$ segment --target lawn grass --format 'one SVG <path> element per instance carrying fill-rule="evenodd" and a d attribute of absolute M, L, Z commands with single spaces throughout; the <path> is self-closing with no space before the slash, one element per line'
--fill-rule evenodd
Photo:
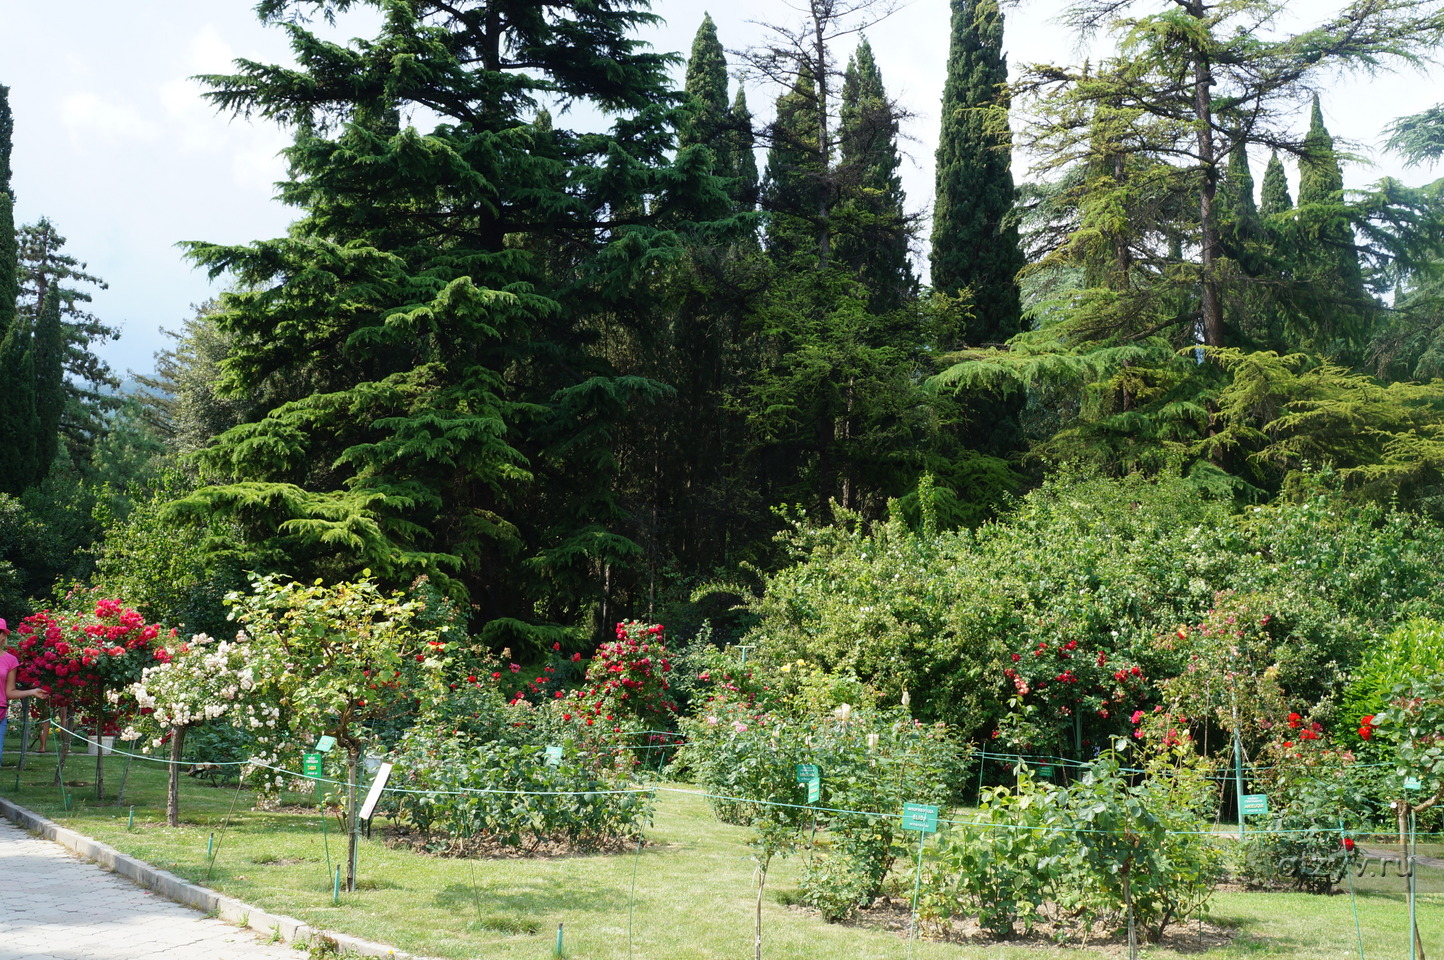
<path fill-rule="evenodd" d="M 360 888 L 333 905 L 331 872 L 344 857 L 345 843 L 330 820 L 328 849 L 319 813 L 252 811 L 249 792 L 183 780 L 181 828 L 164 825 L 164 769 L 139 761 L 130 770 L 123 804 L 113 803 L 125 761 L 110 760 L 106 776 L 110 801 L 93 801 L 93 758 L 74 757 L 65 769 L 72 803 L 69 810 L 53 781 L 54 757 L 32 758 L 18 777 L 9 755 L 0 774 L 0 795 L 148 862 L 272 912 L 432 957 L 534 960 L 552 956 L 559 922 L 564 924 L 566 956 L 580 960 L 705 960 L 752 957 L 755 890 L 747 829 L 716 823 L 703 799 L 679 785 L 662 792 L 641 852 L 534 859 L 451 859 L 388 847 L 378 839 L 362 841 L 359 863 Z M 1222 892 L 1214 898 L 1211 920 L 1236 932 L 1231 944 L 1185 953 L 1164 947 L 1147 948 L 1149 957 L 1359 958 L 1353 912 L 1357 906 L 1366 959 L 1408 956 L 1403 881 L 1394 876 L 1355 879 L 1358 896 Z M 1038 944 L 980 945 L 909 942 L 897 931 L 825 924 L 811 911 L 791 906 L 805 853 L 773 863 L 764 904 L 764 956 L 773 960 L 844 958 L 863 960 L 1011 960 L 1024 957 L 1117 958 L 1118 946 L 1062 949 Z M 1432 956 L 1444 955 L 1444 877 L 1421 877 L 1419 911 L 1426 948 Z M 217 856 L 208 876 L 207 847 L 214 836 Z M 911 873 L 899 881 L 902 900 L 911 892 Z M 134 803 L 135 827 L 127 824 Z"/>

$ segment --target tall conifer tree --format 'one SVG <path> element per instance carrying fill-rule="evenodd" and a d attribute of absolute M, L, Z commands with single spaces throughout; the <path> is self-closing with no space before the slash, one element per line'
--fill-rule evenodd
<path fill-rule="evenodd" d="M 1262 217 L 1269 218 L 1292 210 L 1294 206 L 1289 190 L 1285 168 L 1276 150 L 1271 155 L 1266 168 L 1261 190 L 1259 213 Z"/>
<path fill-rule="evenodd" d="M 871 309 L 882 313 L 896 308 L 915 293 L 916 283 L 908 257 L 908 234 L 900 172 L 901 161 L 897 144 L 898 118 L 889 100 L 870 45 L 864 37 L 847 65 L 842 88 L 839 130 L 838 201 L 833 208 L 835 261 L 859 277 L 869 292 Z"/>
<path fill-rule="evenodd" d="M 933 289 L 953 296 L 966 288 L 971 290 L 975 316 L 967 332 L 967 342 L 974 344 L 1003 341 L 1020 329 L 1019 295 L 1015 277 L 1024 264 L 1016 228 L 1010 218 L 1015 200 L 1006 92 L 1007 66 L 1002 51 L 1004 18 L 996 0 L 952 0 L 951 36 L 947 74 L 941 110 L 942 121 L 936 157 L 936 189 L 931 259 L 931 277 Z"/>
<path fill-rule="evenodd" d="M 756 142 L 752 124 L 753 116 L 748 106 L 744 90 L 739 86 L 730 111 L 731 134 L 734 139 L 732 153 L 735 163 L 733 174 L 736 184 L 733 192 L 742 211 L 751 212 L 756 206 L 759 196 L 759 174 L 755 152 Z"/>
<path fill-rule="evenodd" d="M 1308 342 L 1296 345 L 1330 354 L 1349 362 L 1358 362 L 1368 333 L 1367 328 L 1373 304 L 1364 287 L 1352 224 L 1343 209 L 1343 175 L 1332 137 L 1325 125 L 1318 95 L 1314 95 L 1300 168 L 1296 278 L 1303 284 L 1302 297 L 1311 320 Z"/>
<path fill-rule="evenodd" d="M 732 151 L 734 143 L 729 131 L 731 116 L 729 107 L 727 65 L 724 51 L 711 17 L 708 13 L 696 33 L 687 65 L 684 90 L 688 99 L 689 115 L 678 131 L 678 144 L 681 148 L 699 143 L 711 147 L 716 155 L 715 173 L 732 177 L 736 166 Z"/>
<path fill-rule="evenodd" d="M 7 334 L 14 321 L 19 292 L 18 277 L 18 252 L 13 209 L 14 195 L 11 182 L 11 163 L 13 120 L 8 98 L 9 88 L 0 84 L 0 340 Z"/>
<path fill-rule="evenodd" d="M 829 171 L 819 160 L 819 127 L 816 108 L 816 86 L 810 69 L 804 64 L 793 86 L 777 98 L 775 116 L 770 128 L 770 145 L 761 193 L 761 205 L 767 216 L 767 250 L 775 263 L 795 269 L 824 266 L 826 260 L 818 238 L 825 228 L 819 221 L 820 211 L 830 206 L 825 197 L 830 190 Z"/>
<path fill-rule="evenodd" d="M 535 621 L 569 625 L 612 614 L 642 550 L 629 535 L 617 434 L 638 409 L 667 395 L 667 387 L 628 368 L 626 346 L 646 334 L 656 268 L 676 255 L 687 211 L 726 206 L 721 185 L 688 149 L 670 160 L 677 120 L 665 77 L 672 58 L 652 53 L 632 33 L 656 20 L 641 0 L 577 3 L 560 0 L 378 0 L 334 5 L 306 0 L 262 0 L 260 15 L 285 27 L 302 56 L 296 69 L 241 61 L 235 74 L 208 78 L 219 108 L 275 118 L 297 134 L 281 196 L 303 212 L 288 236 L 244 246 L 194 244 L 191 256 L 215 272 L 232 271 L 244 288 L 223 298 L 215 323 L 233 341 L 223 386 L 234 396 L 276 386 L 268 411 L 220 436 L 201 459 L 210 485 L 178 508 L 241 523 L 250 534 L 248 563 L 313 575 L 349 575 L 365 565 L 393 583 L 424 573 L 466 598 L 497 643 L 537 637 Z M 337 7 L 366 6 L 384 13 L 377 38 L 346 47 L 321 43 L 296 21 Z M 576 132 L 535 121 L 542 99 L 589 105 L 617 120 L 605 133 Z M 420 127 L 397 124 L 396 117 L 416 104 Z"/>
<path fill-rule="evenodd" d="M 52 285 L 41 309 L 33 337 L 33 362 L 35 373 L 36 449 L 32 479 L 37 484 L 46 477 L 59 451 L 63 411 L 66 405 L 66 386 L 64 370 L 65 337 L 61 313 L 60 290 Z"/>

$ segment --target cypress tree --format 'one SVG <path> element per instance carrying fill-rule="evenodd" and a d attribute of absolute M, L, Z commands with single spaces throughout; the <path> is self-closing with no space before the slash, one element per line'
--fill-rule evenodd
<path fill-rule="evenodd" d="M 65 404 L 66 387 L 64 372 L 65 335 L 61 316 L 60 291 L 57 286 L 51 286 L 41 310 L 33 338 L 33 364 L 35 373 L 36 447 L 32 480 L 37 484 L 46 477 L 59 449 L 62 415 Z"/>
<path fill-rule="evenodd" d="M 871 309 L 882 313 L 896 308 L 915 293 L 916 282 L 908 258 L 908 236 L 902 185 L 898 171 L 901 164 L 897 143 L 898 119 L 888 97 L 870 45 L 864 38 L 848 62 L 842 89 L 839 128 L 839 202 L 833 206 L 836 261 L 858 276 L 869 292 Z"/>
<path fill-rule="evenodd" d="M 748 107 L 744 90 L 739 86 L 730 113 L 730 133 L 735 142 L 731 150 L 735 165 L 731 173 L 735 183 L 733 193 L 742 212 L 750 212 L 755 209 L 759 198 L 759 175 L 755 152 L 755 137 L 752 124 L 753 117 Z"/>
<path fill-rule="evenodd" d="M 1301 297 L 1314 328 L 1303 336 L 1306 342 L 1295 345 L 1339 356 L 1347 362 L 1357 362 L 1367 333 L 1366 328 L 1372 302 L 1364 287 L 1352 225 L 1343 208 L 1343 177 L 1333 140 L 1324 123 L 1318 95 L 1312 101 L 1310 124 L 1300 162 L 1297 262 L 1295 276 L 1302 283 Z"/>
<path fill-rule="evenodd" d="M 766 243 L 768 253 L 777 265 L 796 269 L 825 266 L 819 236 L 826 226 L 818 223 L 818 210 L 826 205 L 822 197 L 828 189 L 828 172 L 819 162 L 819 128 L 816 109 L 816 86 L 810 68 L 804 63 L 792 87 L 776 100 L 775 118 L 770 127 L 771 143 L 760 197 L 762 209 L 767 216 Z"/>
<path fill-rule="evenodd" d="M 1269 218 L 1292 210 L 1294 206 L 1289 190 L 1285 168 L 1276 151 L 1274 151 L 1266 168 L 1262 185 L 1259 211 L 1262 217 Z"/>
<path fill-rule="evenodd" d="M 706 14 L 695 36 L 687 66 L 684 90 L 688 103 L 688 115 L 678 131 L 678 147 L 701 144 L 710 146 L 716 154 L 716 172 L 729 176 L 735 164 L 731 156 L 731 144 L 725 135 L 730 121 L 727 68 L 725 54 L 710 14 Z"/>
<path fill-rule="evenodd" d="M 1024 264 L 1016 227 L 1010 220 L 1015 195 L 1011 167 L 1011 137 L 1006 96 L 1007 66 L 1002 51 L 1004 18 L 996 0 L 952 0 L 951 36 L 947 75 L 942 101 L 931 259 L 932 286 L 937 291 L 953 296 L 971 289 L 976 318 L 966 337 L 973 344 L 1005 340 L 1019 330 L 1021 321 L 1016 275 Z"/>
<path fill-rule="evenodd" d="M 8 382 L 4 402 L 0 407 L 0 450 L 5 453 L 0 459 L 0 492 L 18 495 L 32 485 L 37 447 L 36 441 L 37 429 L 34 362 L 31 329 L 24 317 L 16 317 L 0 344 L 0 370 L 4 370 Z"/>
<path fill-rule="evenodd" d="M 0 84 L 0 339 L 4 338 L 14 322 L 19 291 L 18 276 L 18 253 L 13 208 L 14 195 L 11 184 L 11 162 L 13 119 L 8 100 L 9 88 Z"/>

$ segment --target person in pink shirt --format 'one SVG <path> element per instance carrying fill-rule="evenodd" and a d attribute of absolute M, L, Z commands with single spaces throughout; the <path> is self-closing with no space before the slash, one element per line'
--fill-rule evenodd
<path fill-rule="evenodd" d="M 5 620 L 0 619 L 0 652 L 0 681 L 0 744 L 3 744 L 8 721 L 8 706 L 10 701 L 31 698 L 48 699 L 48 693 L 39 689 L 19 690 L 15 687 L 19 664 L 18 658 L 7 649 L 9 630 Z"/>

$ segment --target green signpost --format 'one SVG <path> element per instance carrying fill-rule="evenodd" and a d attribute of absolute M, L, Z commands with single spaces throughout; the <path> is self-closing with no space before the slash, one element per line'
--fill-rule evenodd
<path fill-rule="evenodd" d="M 302 772 L 304 777 L 315 779 L 321 778 L 323 773 L 323 756 L 321 753 L 309 752 L 303 755 L 302 764 Z"/>
<path fill-rule="evenodd" d="M 912 830 L 924 833 L 937 833 L 939 810 L 938 806 L 914 803 L 905 803 L 903 812 L 902 825 L 903 830 Z"/>
<path fill-rule="evenodd" d="M 1246 794 L 1241 797 L 1241 812 L 1243 816 L 1254 815 L 1267 815 L 1269 811 L 1267 794 Z"/>

